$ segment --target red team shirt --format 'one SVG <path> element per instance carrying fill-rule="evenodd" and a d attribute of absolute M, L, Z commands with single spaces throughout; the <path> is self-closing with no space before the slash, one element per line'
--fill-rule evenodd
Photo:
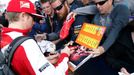
<path fill-rule="evenodd" d="M 69 59 L 68 60 L 68 55 L 64 53 L 62 53 L 56 66 L 54 66 L 45 58 L 36 42 L 32 39 L 27 39 L 29 40 L 24 41 L 17 49 L 14 54 L 11 64 L 12 67 L 17 74 L 18 75 L 67 75 L 68 65 L 67 63 Z M 28 33 L 28 30 L 23 30 L 8 28 L 2 28 L 1 38 L 2 38 L 0 45 L 1 43 L 1 50 L 4 54 L 5 49 L 7 48 L 12 41 L 12 40 L 16 38 L 16 37 L 28 35 L 25 33 Z"/>

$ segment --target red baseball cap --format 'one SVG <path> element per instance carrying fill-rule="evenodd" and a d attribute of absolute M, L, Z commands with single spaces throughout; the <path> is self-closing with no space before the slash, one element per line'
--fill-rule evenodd
<path fill-rule="evenodd" d="M 45 17 L 42 15 L 40 15 L 36 13 L 36 9 L 34 5 L 31 1 L 27 0 L 11 0 L 8 5 L 7 8 L 7 12 L 25 12 L 38 17 Z"/>

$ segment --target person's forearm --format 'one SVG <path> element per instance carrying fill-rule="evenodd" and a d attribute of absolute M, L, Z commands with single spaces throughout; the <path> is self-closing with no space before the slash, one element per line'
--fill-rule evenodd
<path fill-rule="evenodd" d="M 59 71 L 60 75 L 63 74 L 61 75 L 66 75 L 66 73 L 68 70 L 68 60 L 69 62 L 68 54 L 64 53 L 61 53 L 60 57 L 59 58 L 58 62 L 55 66 L 57 70 L 56 70 L 58 74 Z"/>
<path fill-rule="evenodd" d="M 53 44 L 56 44 L 60 42 L 62 40 L 59 39 L 51 42 L 55 43 Z"/>
<path fill-rule="evenodd" d="M 87 6 L 78 8 L 72 11 L 75 13 L 79 15 L 93 15 L 97 13 L 98 11 L 95 5 L 89 5 Z"/>

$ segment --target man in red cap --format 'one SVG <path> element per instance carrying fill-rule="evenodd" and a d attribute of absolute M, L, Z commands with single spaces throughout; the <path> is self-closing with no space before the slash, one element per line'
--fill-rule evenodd
<path fill-rule="evenodd" d="M 57 67 L 54 67 L 44 56 L 36 42 L 32 39 L 27 39 L 29 40 L 24 41 L 15 51 L 14 55 L 12 59 L 11 66 L 13 70 L 14 70 L 17 75 L 64 75 L 65 73 L 65 69 L 68 68 L 67 61 L 68 63 L 68 56 L 70 55 L 70 51 L 67 47 L 61 51 L 61 57 L 63 58 L 60 58 L 59 62 Z M 11 0 L 8 5 L 7 10 L 7 14 L 9 22 L 9 27 L 7 28 L 2 28 L 1 43 L 1 48 L 0 48 L 3 53 L 4 53 L 6 49 L 9 45 L 12 40 L 20 36 L 26 36 L 29 31 L 32 27 L 34 23 L 33 16 L 35 17 L 35 16 L 39 17 L 43 17 L 43 16 L 36 14 L 36 10 L 33 4 L 28 0 Z"/>

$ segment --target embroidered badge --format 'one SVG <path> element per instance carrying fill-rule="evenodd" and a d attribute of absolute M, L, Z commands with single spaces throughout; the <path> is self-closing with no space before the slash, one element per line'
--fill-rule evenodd
<path fill-rule="evenodd" d="M 40 68 L 39 69 L 40 73 L 41 72 L 47 68 L 47 67 L 51 65 L 48 63 L 47 63 L 45 64 Z"/>
<path fill-rule="evenodd" d="M 20 8 L 30 8 L 30 4 L 29 3 L 24 1 L 20 1 Z"/>

